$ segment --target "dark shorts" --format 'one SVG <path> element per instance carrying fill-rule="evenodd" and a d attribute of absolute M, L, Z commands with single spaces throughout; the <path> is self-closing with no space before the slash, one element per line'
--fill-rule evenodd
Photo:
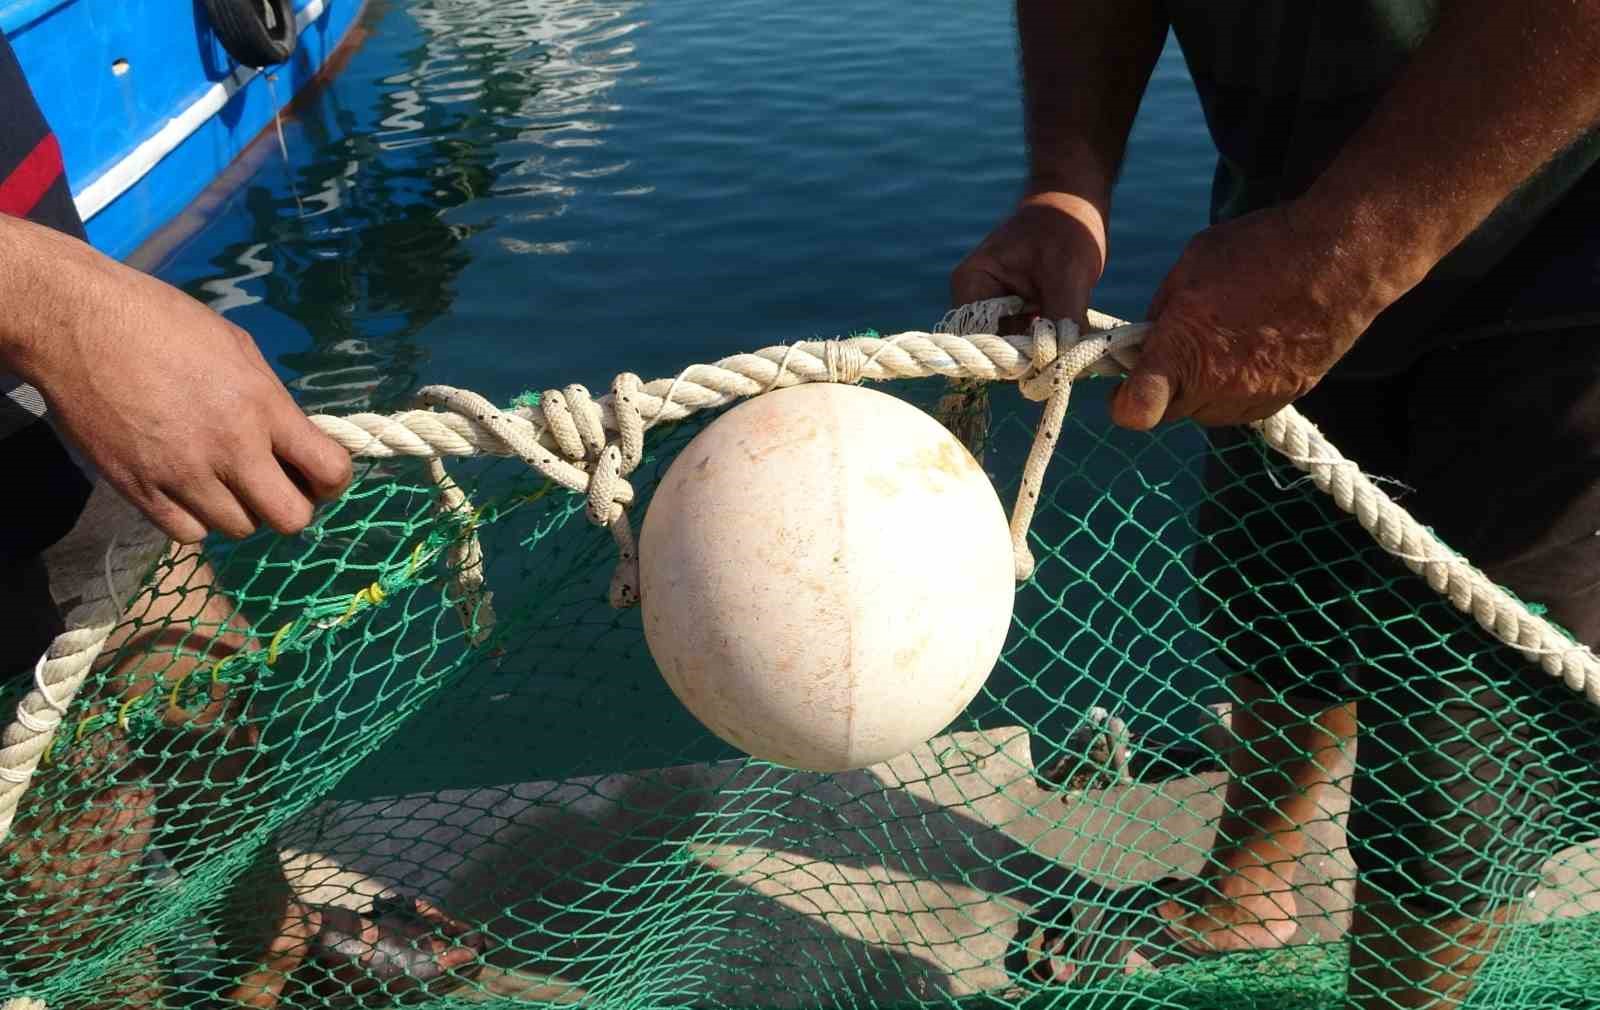
<path fill-rule="evenodd" d="M 41 421 L 0 440 L 0 466 L 14 477 L 27 498 L 24 507 L 11 512 L 0 526 L 0 613 L 7 615 L 0 636 L 0 680 L 30 672 L 55 636 L 65 629 L 52 597 L 42 553 L 68 533 L 81 514 L 93 487 L 49 426 Z"/>
<path fill-rule="evenodd" d="M 1600 836 L 1600 711 L 1489 636 L 1390 556 L 1298 471 L 1239 430 L 1216 430 L 1208 481 L 1217 500 L 1203 512 L 1202 582 L 1219 599 L 1209 621 L 1229 666 L 1300 704 L 1356 700 L 1359 731 L 1349 836 L 1361 876 L 1426 913 L 1471 910 L 1528 892 L 1554 849 Z M 1600 646 L 1600 328 L 1569 327 L 1512 338 L 1444 346 L 1392 378 L 1326 381 L 1296 405 L 1341 450 L 1451 547 L 1590 646 Z"/>

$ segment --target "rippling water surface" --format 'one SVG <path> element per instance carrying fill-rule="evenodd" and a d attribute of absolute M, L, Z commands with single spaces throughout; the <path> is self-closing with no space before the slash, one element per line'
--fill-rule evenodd
<path fill-rule="evenodd" d="M 364 45 L 286 129 L 288 157 L 263 147 L 256 175 L 159 271 L 250 329 L 306 407 L 336 411 L 395 408 L 420 382 L 463 384 L 500 401 L 526 388 L 580 381 L 599 388 L 624 367 L 649 378 L 741 349 L 862 328 L 928 327 L 946 309 L 948 272 L 1013 200 L 1024 164 L 1010 4 L 933 0 L 912 4 L 769 0 L 639 2 L 579 0 L 372 0 Z M 1212 154 L 1177 48 L 1169 47 L 1145 103 L 1118 198 L 1111 267 L 1095 302 L 1104 310 L 1137 316 L 1187 236 L 1203 225 Z"/>

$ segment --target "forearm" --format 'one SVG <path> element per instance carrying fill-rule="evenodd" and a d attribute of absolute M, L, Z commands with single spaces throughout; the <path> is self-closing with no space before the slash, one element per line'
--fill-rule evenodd
<path fill-rule="evenodd" d="M 1543 0 L 1537 3 L 1507 3 L 1502 0 L 1459 0 L 1446 6 L 1439 25 L 1361 130 L 1298 202 L 1296 209 L 1314 234 L 1335 236 L 1329 253 L 1363 275 L 1374 300 L 1389 303 L 1419 282 L 1509 195 L 1563 149 L 1600 122 L 1600 0 Z"/>
<path fill-rule="evenodd" d="M 38 383 L 50 352 L 62 350 L 51 345 L 69 340 L 79 328 L 83 305 L 97 298 L 102 288 L 104 271 L 97 268 L 103 257 L 76 239 L 28 221 L 0 214 L 0 371 Z"/>
<path fill-rule="evenodd" d="M 1166 38 L 1167 21 L 1156 0 L 1017 0 L 1017 22 L 1021 48 L 1025 123 L 1029 152 L 1029 191 L 1056 190 L 1073 193 L 1093 204 L 1104 214 L 1139 104 Z"/>

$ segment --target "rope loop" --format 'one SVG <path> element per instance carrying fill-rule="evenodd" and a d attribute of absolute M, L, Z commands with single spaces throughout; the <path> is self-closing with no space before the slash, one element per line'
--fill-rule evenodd
<path fill-rule="evenodd" d="M 594 401 L 586 387 L 575 384 L 566 387 L 565 394 L 576 421 L 587 459 L 597 459 L 607 446 L 607 438 L 598 404 Z"/>
<path fill-rule="evenodd" d="M 617 545 L 619 560 L 610 582 L 609 601 L 615 609 L 627 609 L 640 603 L 638 553 L 630 520 L 619 493 L 619 484 L 627 489 L 627 499 L 632 500 L 632 489 L 625 479 L 642 462 L 645 424 L 638 402 L 642 381 L 635 373 L 624 372 L 615 377 L 612 384 L 612 406 L 619 437 L 603 450 L 590 488 L 590 519 L 596 521 L 596 504 L 603 499 L 610 505 L 605 524 Z M 596 490 L 603 476 L 606 483 Z M 594 409 L 598 418 L 600 412 L 597 404 Z"/>
<path fill-rule="evenodd" d="M 623 475 L 622 449 L 615 445 L 607 445 L 601 452 L 590 475 L 587 493 L 587 514 L 591 522 L 600 526 L 608 526 L 625 514 L 620 499 L 624 497 L 620 490 L 623 486 L 629 486 Z"/>
<path fill-rule="evenodd" d="M 638 394 L 644 385 L 639 376 L 630 372 L 624 372 L 615 377 L 612 386 L 612 405 L 619 432 L 618 443 L 621 450 L 622 473 L 629 474 L 637 467 L 643 456 L 644 433 L 647 426 L 638 402 Z"/>
<path fill-rule="evenodd" d="M 546 429 L 556 444 L 557 450 L 569 460 L 582 460 L 587 458 L 587 451 L 578 429 L 578 423 L 564 393 L 560 390 L 548 389 L 540 393 L 539 408 L 545 420 Z M 583 387 L 567 387 L 576 391 Z"/>
<path fill-rule="evenodd" d="M 1078 340 L 1078 328 L 1070 319 L 1063 319 L 1055 323 L 1041 317 L 1034 320 L 1031 327 L 1032 351 L 1032 360 L 1035 371 L 1044 371 L 1059 355 L 1059 341 L 1058 336 L 1065 332 L 1068 345 Z"/>
<path fill-rule="evenodd" d="M 1064 340 L 1069 347 L 1077 343 L 1079 331 L 1076 324 L 1066 318 L 1056 322 L 1037 317 L 1031 324 L 1032 367 L 1018 381 L 1019 390 L 1024 398 L 1037 402 L 1048 400 L 1059 381 L 1053 368 L 1060 359 L 1060 347 Z"/>

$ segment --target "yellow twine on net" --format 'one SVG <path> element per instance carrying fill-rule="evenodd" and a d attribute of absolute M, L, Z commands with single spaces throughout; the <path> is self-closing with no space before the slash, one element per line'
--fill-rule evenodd
<path fill-rule="evenodd" d="M 386 592 L 380 584 L 376 581 L 353 596 L 348 607 L 342 616 L 335 622 L 335 626 L 341 626 L 357 613 L 363 604 L 370 606 L 380 604 L 386 596 Z"/>
<path fill-rule="evenodd" d="M 292 624 L 284 624 L 273 636 L 269 643 L 266 656 L 266 665 L 271 666 L 275 665 L 279 652 L 282 643 L 292 628 Z"/>

